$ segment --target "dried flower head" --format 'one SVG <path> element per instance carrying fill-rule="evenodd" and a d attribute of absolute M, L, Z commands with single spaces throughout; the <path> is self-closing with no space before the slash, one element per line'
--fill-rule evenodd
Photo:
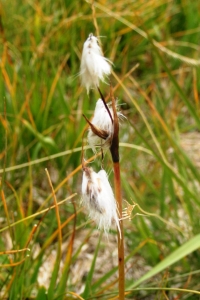
<path fill-rule="evenodd" d="M 84 167 L 83 170 L 82 193 L 83 203 L 86 207 L 88 209 L 90 218 L 98 224 L 98 229 L 102 229 L 106 232 L 108 232 L 110 228 L 113 220 L 115 221 L 119 231 L 121 237 L 121 235 L 116 202 L 113 193 L 111 186 L 110 186 L 106 172 L 104 170 L 100 170 L 98 173 L 94 172 L 92 168 Z"/>
<path fill-rule="evenodd" d="M 99 80 L 104 81 L 105 76 L 108 76 L 111 72 L 111 67 L 109 63 L 111 63 L 108 59 L 103 56 L 101 49 L 98 42 L 98 39 L 91 33 L 88 38 L 85 42 L 83 48 L 80 71 L 81 81 L 82 85 L 86 87 L 88 93 L 91 87 L 99 87 Z"/>
<path fill-rule="evenodd" d="M 105 149 L 110 147 L 112 140 L 113 133 L 114 129 L 113 123 L 107 110 L 102 100 L 103 99 L 99 99 L 96 104 L 96 105 L 93 118 L 91 122 L 92 126 L 91 125 L 88 134 L 88 142 L 90 146 L 93 150 L 95 153 L 95 147 L 101 147 Z M 117 112 L 118 118 L 120 119 L 124 118 L 124 116 L 121 112 Z M 108 105 L 109 110 L 112 117 L 113 119 L 113 111 L 112 106 Z M 102 131 L 102 135 L 98 134 L 93 128 L 97 128 L 101 133 Z"/>

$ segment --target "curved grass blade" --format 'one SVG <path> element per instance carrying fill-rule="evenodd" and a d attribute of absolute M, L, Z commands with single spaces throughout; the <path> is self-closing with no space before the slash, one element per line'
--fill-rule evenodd
<path fill-rule="evenodd" d="M 136 287 L 145 281 L 151 278 L 162 271 L 191 253 L 196 250 L 200 247 L 200 233 L 192 238 L 173 252 L 169 255 L 143 276 L 132 284 L 128 286 L 128 289 L 131 289 Z"/>

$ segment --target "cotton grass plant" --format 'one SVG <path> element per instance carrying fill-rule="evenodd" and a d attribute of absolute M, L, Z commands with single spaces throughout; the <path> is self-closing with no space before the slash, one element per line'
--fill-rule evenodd
<path fill-rule="evenodd" d="M 104 75 L 108 75 L 111 71 L 106 59 L 102 56 L 97 38 L 90 34 L 87 40 L 84 44 L 81 62 L 81 70 L 80 72 L 82 84 L 86 87 L 88 93 L 91 85 L 97 88 L 102 98 L 97 101 L 95 108 L 93 120 L 90 124 L 89 120 L 90 130 L 88 136 L 89 143 L 93 149 L 96 147 L 101 147 L 102 154 L 106 144 L 110 151 L 113 163 L 115 190 L 115 199 L 105 171 L 104 169 L 96 173 L 90 168 L 86 167 L 83 161 L 83 177 L 82 190 L 83 200 L 87 207 L 90 213 L 90 217 L 96 222 L 97 222 L 100 229 L 102 228 L 107 232 L 111 225 L 113 219 L 118 227 L 118 256 L 119 278 L 119 299 L 124 299 L 125 286 L 124 271 L 124 239 L 122 217 L 122 201 L 121 184 L 119 160 L 119 119 L 116 107 L 116 101 L 113 94 L 112 86 L 110 90 L 110 96 L 112 103 L 112 110 L 110 110 L 103 96 L 99 87 L 99 81 L 104 79 Z M 105 142 L 101 143 L 103 139 Z"/>

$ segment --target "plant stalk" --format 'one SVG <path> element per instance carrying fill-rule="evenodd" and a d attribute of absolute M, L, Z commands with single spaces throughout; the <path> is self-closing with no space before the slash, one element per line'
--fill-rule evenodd
<path fill-rule="evenodd" d="M 114 174 L 114 178 L 115 196 L 117 203 L 119 218 L 120 220 L 122 217 L 122 203 L 121 182 L 120 173 L 119 152 L 119 122 L 116 109 L 115 98 L 114 98 L 112 86 L 110 86 L 110 94 L 112 102 L 113 115 L 114 119 L 113 126 L 114 124 L 114 129 L 112 143 L 110 149 L 111 155 L 112 155 Z M 123 222 L 121 219 L 120 223 L 120 227 L 121 235 L 119 231 L 118 234 L 118 265 L 119 279 L 118 283 L 119 291 L 119 300 L 124 300 L 125 285 L 124 270 L 124 237 L 123 226 Z"/>
<path fill-rule="evenodd" d="M 119 291 L 119 299 L 122 300 L 124 299 L 125 282 L 124 273 L 124 238 L 123 225 L 123 221 L 121 220 L 120 223 L 120 227 L 121 235 L 120 237 L 120 232 L 118 232 L 118 265 L 119 279 L 118 283 Z M 117 163 L 113 163 L 114 171 L 114 180 L 115 192 L 115 196 L 117 203 L 119 214 L 119 216 L 120 220 L 122 217 L 122 204 L 121 187 L 120 170 L 120 166 L 119 162 L 115 162 Z"/>

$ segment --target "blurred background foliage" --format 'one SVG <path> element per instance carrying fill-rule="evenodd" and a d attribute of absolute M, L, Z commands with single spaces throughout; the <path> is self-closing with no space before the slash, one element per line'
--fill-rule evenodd
<path fill-rule="evenodd" d="M 199 77 L 200 1 L 172 0 L 103 0 L 94 2 L 78 0 L 37 1 L 29 0 L 1 0 L 0 7 L 0 166 L 1 171 L 0 236 L 0 263 L 2 270 L 0 278 L 0 296 L 11 299 L 74 299 L 81 295 L 85 299 L 94 299 L 98 296 L 108 300 L 116 290 L 116 257 L 110 257 L 116 247 L 115 230 L 97 246 L 101 235 L 96 234 L 96 225 L 90 222 L 80 206 L 81 166 L 80 168 L 82 142 L 87 143 L 83 135 L 86 125 L 82 113 L 91 118 L 99 94 L 95 91 L 90 92 L 89 98 L 82 86 L 78 75 L 83 44 L 90 32 L 99 35 L 104 53 L 114 64 L 111 81 L 121 110 L 127 119 L 121 123 L 120 136 L 120 149 L 123 196 L 130 204 L 137 203 L 130 221 L 125 221 L 127 291 L 132 289 L 135 282 L 169 255 L 199 233 L 200 192 L 199 177 L 199 153 L 200 105 L 199 100 L 200 82 Z M 176 288 L 200 290 L 199 281 L 200 262 L 198 246 L 191 242 L 187 248 L 187 256 L 179 255 L 175 265 L 166 264 L 162 272 L 145 283 L 141 288 L 126 296 L 131 299 L 194 299 L 198 296 L 188 292 L 180 295 Z M 59 206 L 59 218 L 53 209 L 46 213 L 34 215 L 54 204 L 45 168 L 48 169 L 56 194 L 58 202 L 76 193 L 73 198 Z M 108 153 L 103 161 L 112 184 L 112 166 Z M 2 252 L 26 248 L 27 244 L 31 251 L 27 259 L 26 252 L 6 253 Z M 109 99 L 109 85 L 101 85 L 103 95 Z M 98 158 L 92 163 L 97 172 L 101 165 Z M 171 292 L 156 291 L 157 288 L 174 288 Z M 88 149 L 85 154 L 88 159 L 94 154 Z M 62 240 L 60 234 L 59 219 L 62 227 Z M 108 261 L 108 269 L 102 266 Z M 144 215 L 133 217 L 137 212 Z M 39 225 L 33 233 L 34 224 Z"/>

